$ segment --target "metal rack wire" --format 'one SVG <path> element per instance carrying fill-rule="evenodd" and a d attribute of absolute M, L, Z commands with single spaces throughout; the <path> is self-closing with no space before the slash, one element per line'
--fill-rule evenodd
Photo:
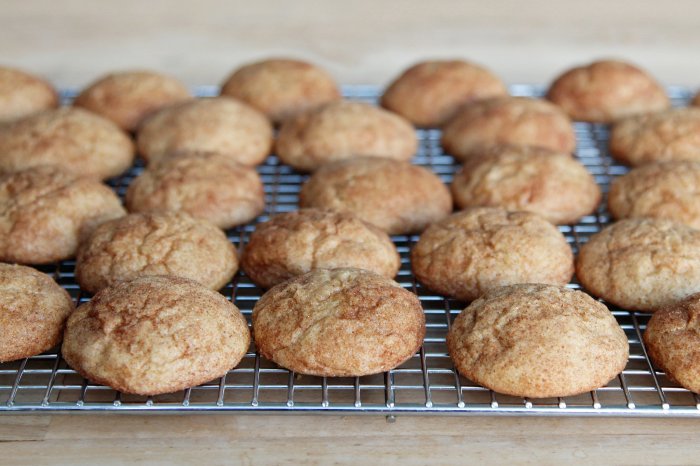
<path fill-rule="evenodd" d="M 626 369 L 607 386 L 581 396 L 547 399 L 523 399 L 498 394 L 476 385 L 456 373 L 447 353 L 445 335 L 452 321 L 465 304 L 433 294 L 420 285 L 411 274 L 408 254 L 418 236 L 394 236 L 394 240 L 403 260 L 397 281 L 418 295 L 424 308 L 427 322 L 427 333 L 421 351 L 398 368 L 383 374 L 356 378 L 327 378 L 300 376 L 278 367 L 258 355 L 252 347 L 239 366 L 220 379 L 176 393 L 152 397 L 124 395 L 109 388 L 88 382 L 71 370 L 61 358 L 57 349 L 23 360 L 0 364 L 0 412 L 211 412 L 215 411 L 312 413 L 378 413 L 391 416 L 399 413 L 428 414 L 573 416 L 579 415 L 700 417 L 700 397 L 672 383 L 663 373 L 652 366 L 641 340 L 648 314 L 611 309 L 627 335 L 630 345 L 630 357 Z M 626 172 L 626 167 L 614 163 L 607 151 L 608 132 L 605 125 L 576 124 L 578 158 L 591 172 L 605 193 L 612 178 Z M 300 186 L 305 178 L 271 156 L 259 170 L 265 185 L 267 211 L 257 221 L 263 221 L 273 214 L 296 210 Z M 447 183 L 451 181 L 456 166 L 452 158 L 441 151 L 438 130 L 418 130 L 420 146 L 414 162 L 429 167 Z M 610 221 L 603 203 L 595 215 L 585 217 L 578 224 L 559 227 L 575 251 Z M 221 292 L 234 301 L 248 319 L 261 292 L 244 274 L 240 273 Z M 80 303 L 90 299 L 81 293 L 74 276 L 74 260 L 41 269 L 53 276 Z M 375 103 L 379 89 L 371 86 L 353 86 L 343 89 L 347 98 Z M 228 231 L 228 237 L 242 249 L 254 227 L 253 223 Z M 138 164 L 125 175 L 111 182 L 122 197 L 131 179 L 143 169 Z M 540 96 L 543 88 L 517 84 L 510 89 L 514 95 Z M 675 104 L 684 104 L 690 97 L 689 90 L 670 87 L 669 92 Z M 208 87 L 197 90 L 201 96 L 214 95 L 216 88 Z M 72 93 L 66 92 L 64 98 L 70 100 Z M 571 288 L 580 287 L 575 281 Z"/>

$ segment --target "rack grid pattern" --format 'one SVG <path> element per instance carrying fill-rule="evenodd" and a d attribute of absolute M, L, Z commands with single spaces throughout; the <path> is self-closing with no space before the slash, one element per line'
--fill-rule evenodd
<path fill-rule="evenodd" d="M 425 311 L 428 328 L 424 344 L 418 353 L 401 366 L 384 374 L 355 378 L 326 378 L 298 375 L 278 367 L 261 357 L 252 346 L 239 366 L 220 379 L 176 393 L 152 397 L 125 395 L 107 387 L 90 383 L 71 370 L 60 357 L 58 349 L 23 360 L 0 364 L 0 412 L 209 412 L 222 411 L 245 412 L 330 413 L 425 414 L 573 416 L 578 415 L 700 417 L 700 397 L 676 385 L 651 364 L 640 338 L 650 315 L 610 308 L 626 333 L 630 344 L 630 358 L 625 370 L 605 387 L 579 396 L 548 399 L 523 399 L 498 394 L 477 385 L 457 374 L 447 353 L 444 335 L 465 304 L 433 294 L 416 282 L 411 272 L 408 255 L 418 236 L 393 236 L 394 241 L 401 255 L 402 265 L 396 281 L 418 295 Z M 229 238 L 241 251 L 256 224 L 275 214 L 296 209 L 299 189 L 305 178 L 271 156 L 258 170 L 265 184 L 266 212 L 254 222 L 228 231 Z M 577 157 L 591 171 L 605 194 L 612 179 L 626 172 L 626 168 L 611 159 L 607 151 L 608 129 L 603 125 L 576 123 Z M 420 145 L 414 163 L 428 167 L 449 184 L 457 166 L 451 157 L 442 153 L 439 130 L 417 130 Z M 610 219 L 603 203 L 596 214 L 583 218 L 579 223 L 560 227 L 575 252 L 592 235 L 609 223 Z M 241 272 L 221 292 L 234 302 L 248 319 L 262 292 Z M 74 280 L 74 260 L 40 268 L 55 278 L 79 304 L 88 300 Z M 344 89 L 346 98 L 376 103 L 379 89 L 371 86 L 351 86 Z M 131 179 L 144 169 L 138 162 L 127 174 L 110 182 L 122 197 Z M 515 85 L 510 88 L 514 95 L 541 96 L 543 89 L 537 86 Z M 675 105 L 685 105 L 691 94 L 686 88 L 668 88 Z M 199 96 L 215 95 L 216 87 L 198 88 Z M 75 93 L 65 91 L 64 98 L 67 103 Z M 569 287 L 580 288 L 574 281 Z"/>

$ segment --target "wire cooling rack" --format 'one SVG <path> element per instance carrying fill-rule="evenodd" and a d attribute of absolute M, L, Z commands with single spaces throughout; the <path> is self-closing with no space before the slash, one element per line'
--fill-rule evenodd
<path fill-rule="evenodd" d="M 393 236 L 394 241 L 401 255 L 402 265 L 396 280 L 418 295 L 425 311 L 427 332 L 421 351 L 401 366 L 384 374 L 355 378 L 326 378 L 295 375 L 264 359 L 251 347 L 239 366 L 220 379 L 173 394 L 149 397 L 122 394 L 110 388 L 88 382 L 68 367 L 56 349 L 35 357 L 0 365 L 0 411 L 11 412 L 212 412 L 216 411 L 314 413 L 378 413 L 390 416 L 401 413 L 424 414 L 529 415 L 685 416 L 700 417 L 700 398 L 675 384 L 651 364 L 641 339 L 649 315 L 610 308 L 629 339 L 630 357 L 626 369 L 605 387 L 573 398 L 525 399 L 502 395 L 476 385 L 457 374 L 447 353 L 445 337 L 451 323 L 466 304 L 436 295 L 418 284 L 410 271 L 409 252 L 418 236 Z M 296 210 L 300 187 L 305 178 L 272 156 L 258 169 L 265 185 L 266 211 L 256 222 L 228 231 L 230 240 L 242 249 L 256 224 L 275 214 Z M 606 194 L 611 180 L 628 170 L 611 159 L 607 151 L 608 131 L 605 125 L 576 123 L 577 154 Z M 414 161 L 433 170 L 447 183 L 451 182 L 456 166 L 452 158 L 442 153 L 439 130 L 418 130 L 419 149 Z M 578 224 L 559 227 L 575 252 L 592 235 L 609 223 L 610 219 L 603 202 L 596 215 L 584 217 Z M 242 272 L 221 291 L 237 305 L 248 319 L 262 292 Z M 81 293 L 74 276 L 74 260 L 41 268 L 52 276 L 81 304 L 90 298 Z M 343 89 L 347 98 L 376 103 L 379 89 L 369 86 L 354 86 Z M 129 183 L 143 168 L 138 164 L 125 175 L 110 182 L 122 197 Z M 517 85 L 510 88 L 514 95 L 541 96 L 543 89 L 537 86 Z M 669 92 L 676 106 L 685 104 L 691 95 L 687 89 L 670 88 Z M 215 95 L 215 87 L 198 88 L 199 96 Z M 69 102 L 73 94 L 66 91 L 63 98 Z M 580 288 L 574 281 L 569 287 Z"/>

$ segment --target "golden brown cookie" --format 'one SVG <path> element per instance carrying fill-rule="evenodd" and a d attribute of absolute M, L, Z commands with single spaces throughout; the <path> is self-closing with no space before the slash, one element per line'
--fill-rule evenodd
<path fill-rule="evenodd" d="M 366 223 L 349 213 L 340 213 L 315 209 L 303 209 L 295 212 L 283 213 L 272 217 L 269 221 L 259 224 L 244 248 L 241 263 L 243 270 L 256 284 L 264 288 L 269 288 L 290 278 L 320 268 L 337 268 L 350 267 L 369 270 L 392 279 L 400 268 L 400 257 L 393 243 L 386 233 L 373 225 Z"/>
<path fill-rule="evenodd" d="M 694 294 L 679 302 L 659 310 L 652 316 L 648 323 L 643 337 L 648 353 L 655 365 L 662 369 L 669 378 L 692 392 L 700 393 L 700 294 Z"/>
<path fill-rule="evenodd" d="M 74 304 L 69 294 L 47 275 L 29 267 L 0 263 L 0 345 L 0 362 L 16 360 L 40 354 L 58 344 L 61 340 L 66 319 L 74 309 Z"/>
<path fill-rule="evenodd" d="M 219 97 L 194 100 L 169 106 L 156 112 L 146 119 L 139 128 L 137 139 L 139 153 L 150 163 L 170 153 L 182 151 L 198 151 L 219 152 L 230 156 L 236 161 L 245 165 L 257 165 L 267 157 L 271 150 L 273 133 L 272 128 L 265 116 L 246 104 L 228 97 Z"/>
<path fill-rule="evenodd" d="M 621 220 L 593 235 L 580 251 L 576 263 L 576 274 L 582 285 L 592 294 L 624 309 L 652 312 L 700 291 L 700 231 L 687 226 L 667 220 L 642 218 Z"/>
<path fill-rule="evenodd" d="M 157 275 L 172 275 L 194 280 L 211 289 L 218 290 L 227 284 L 238 269 L 238 260 L 235 247 L 221 230 L 208 222 L 195 219 L 184 213 L 151 213 L 147 214 L 132 214 L 104 223 L 97 227 L 78 249 L 75 276 L 82 289 L 94 293 L 108 286 L 142 276 Z"/>
<path fill-rule="evenodd" d="M 442 135 L 442 144 L 446 152 L 463 161 L 473 156 L 478 156 L 494 146 L 506 145 L 539 147 L 563 153 L 572 153 L 576 145 L 576 139 L 572 124 L 567 115 L 556 106 L 544 100 L 519 97 L 501 97 L 474 102 L 463 107 L 456 114 L 444 127 Z"/>
<path fill-rule="evenodd" d="M 341 212 L 349 212 L 391 234 L 405 234 L 422 231 L 430 224 L 447 216 L 452 210 L 452 200 L 448 189 L 436 175 L 425 168 L 390 159 L 373 157 L 341 160 L 323 166 L 312 175 L 303 185 L 300 194 L 300 207 L 313 207 Z"/>
<path fill-rule="evenodd" d="M 700 90 L 695 96 L 691 103 L 691 104 L 696 106 L 700 106 Z"/>
<path fill-rule="evenodd" d="M 417 142 L 415 132 L 412 125 L 402 117 L 371 105 L 359 102 L 341 101 L 328 104 L 300 114 L 287 120 L 281 127 L 276 144 L 277 155 L 285 163 L 303 171 L 312 171 L 326 163 L 338 160 L 362 156 L 373 156 L 404 160 L 411 160 L 417 149 Z"/>
<path fill-rule="evenodd" d="M 420 302 L 416 296 L 390 279 L 365 270 L 343 268 L 339 269 L 318 269 L 279 284 L 263 295 L 253 309 L 253 330 L 256 346 L 263 356 L 283 367 L 301 374 L 336 377 L 360 376 L 384 372 L 398 366 L 415 354 L 421 346 L 425 332 L 425 318 Z"/>
<path fill-rule="evenodd" d="M 634 169 L 625 175 L 616 179 L 612 182 L 608 196 L 608 209 L 616 219 L 644 217 L 665 218 L 700 229 L 700 192 L 698 188 L 700 184 L 700 162 L 689 162 L 680 161 L 649 164 Z"/>
<path fill-rule="evenodd" d="M 189 90 L 177 79 L 157 72 L 144 70 L 135 70 L 111 73 L 102 77 L 85 88 L 74 100 L 74 105 L 81 107 L 109 119 L 125 131 L 135 131 L 144 118 L 155 111 L 165 106 L 191 98 Z"/>
<path fill-rule="evenodd" d="M 575 223 L 583 216 L 592 213 L 600 203 L 601 193 L 594 179 L 582 164 L 570 155 L 532 147 L 501 146 L 483 153 L 482 155 L 468 159 L 454 178 L 452 192 L 457 206 L 461 208 L 484 206 L 495 206 L 514 211 L 521 210 L 535 212 L 555 224 Z"/>
<path fill-rule="evenodd" d="M 134 146 L 129 136 L 108 120 L 82 109 L 66 107 L 54 110 L 48 110 L 0 127 L 0 172 L 11 172 L 42 165 L 57 165 L 78 175 L 95 177 L 103 179 L 120 175 L 132 165 L 134 157 Z"/>
<path fill-rule="evenodd" d="M 627 116 L 664 110 L 670 106 L 670 102 L 663 87 L 649 74 L 633 65 L 625 62 L 614 60 L 602 60 L 571 69 L 559 76 L 551 85 L 546 97 L 559 106 L 574 120 L 592 122 L 609 123 Z"/>
<path fill-rule="evenodd" d="M 233 97 L 247 103 L 264 114 L 275 123 L 280 123 L 284 120 L 306 110 L 341 98 L 340 90 L 334 79 L 325 70 L 304 61 L 289 59 L 268 59 L 242 66 L 230 75 L 222 86 L 221 94 Z"/>
<path fill-rule="evenodd" d="M 537 398 L 573 396 L 604 386 L 625 368 L 629 354 L 628 338 L 606 306 L 582 292 L 563 287 L 540 284 L 520 284 L 493 289 L 462 311 L 452 325 L 447 337 L 448 349 L 458 371 L 464 376 L 478 384 L 507 395 Z"/>
<path fill-rule="evenodd" d="M 238 309 L 222 295 L 188 279 L 169 276 L 146 276 L 103 289 L 88 302 L 78 307 L 68 320 L 62 347 L 62 354 L 68 365 L 90 381 L 109 386 L 121 392 L 142 395 L 153 395 L 172 392 L 201 384 L 222 376 L 238 364 L 247 351 L 250 343 L 250 335 L 246 321 Z"/>
<path fill-rule="evenodd" d="M 65 259 L 73 256 L 80 240 L 86 236 L 100 223 L 123 216 L 125 212 L 118 197 L 109 187 L 91 178 L 81 178 L 52 166 L 44 166 L 0 176 L 0 261 L 30 264 L 45 264 Z"/>
<path fill-rule="evenodd" d="M 502 209 L 482 207 L 456 213 L 428 227 L 411 251 L 411 263 L 414 274 L 420 282 L 438 293 L 466 301 L 471 301 L 496 287 L 520 283 L 540 283 L 564 285 L 570 281 L 574 271 L 574 256 L 565 238 L 558 228 L 537 215 L 529 212 L 508 212 Z"/>
<path fill-rule="evenodd" d="M 678 108 L 652 114 L 635 116 L 618 121 L 613 127 L 610 136 L 610 152 L 618 160 L 628 165 L 637 166 L 649 163 L 658 162 L 684 160 L 700 161 L 700 108 Z"/>
<path fill-rule="evenodd" d="M 476 64 L 460 60 L 436 60 L 418 63 L 407 69 L 389 85 L 381 99 L 382 106 L 405 117 L 417 126 L 424 127 L 435 127 L 444 125 L 463 104 L 476 100 L 507 95 L 507 89 L 501 80 L 488 70 Z"/>
<path fill-rule="evenodd" d="M 17 69 L 0 66 L 0 124 L 30 116 L 41 111 L 57 107 L 59 103 L 58 94 L 51 84 L 40 78 Z"/>
<path fill-rule="evenodd" d="M 194 152 L 165 156 L 155 163 L 150 164 L 144 172 L 132 181 L 126 193 L 126 205 L 130 212 L 178 211 L 185 212 L 194 217 L 207 220 L 221 228 L 227 228 L 246 223 L 261 214 L 264 208 L 264 196 L 263 185 L 258 174 L 253 168 L 237 163 L 232 156 L 218 153 Z"/>

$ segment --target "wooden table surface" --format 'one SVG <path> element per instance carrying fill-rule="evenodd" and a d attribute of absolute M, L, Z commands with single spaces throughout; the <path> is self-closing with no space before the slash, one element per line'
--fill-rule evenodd
<path fill-rule="evenodd" d="M 190 85 L 219 83 L 239 63 L 271 55 L 292 55 L 323 64 L 343 83 L 383 84 L 411 62 L 428 57 L 465 57 L 487 65 L 509 82 L 545 83 L 567 66 L 602 56 L 624 57 L 645 66 L 665 83 L 700 86 L 700 2 L 693 0 L 662 2 L 657 0 L 503 1 L 315 1 L 152 1 L 123 0 L 110 2 L 38 0 L 28 2 L 4 1 L 0 15 L 0 61 L 42 74 L 60 86 L 80 86 L 109 70 L 139 67 L 155 68 L 176 75 Z M 357 463 L 402 465 L 435 463 L 556 464 L 700 464 L 700 420 L 680 419 L 401 417 L 391 424 L 382 417 L 249 416 L 220 414 L 191 416 L 101 415 L 0 415 L 0 464 L 116 464 L 120 463 L 283 464 Z"/>

